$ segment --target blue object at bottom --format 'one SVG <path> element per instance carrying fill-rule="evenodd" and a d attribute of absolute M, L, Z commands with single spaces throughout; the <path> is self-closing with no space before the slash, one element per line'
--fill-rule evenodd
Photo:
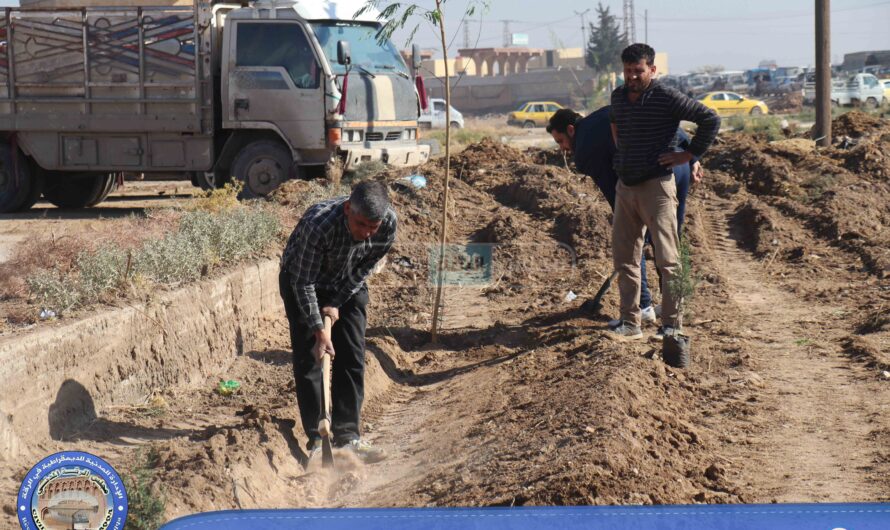
<path fill-rule="evenodd" d="M 767 505 L 704 505 L 682 506 L 592 507 L 447 508 L 253 510 L 213 512 L 188 516 L 163 525 L 162 530 L 294 530 L 321 530 L 482 529 L 509 530 L 547 529 L 648 530 L 788 530 L 792 529 L 821 530 L 890 530 L 890 504 L 771 504 Z"/>

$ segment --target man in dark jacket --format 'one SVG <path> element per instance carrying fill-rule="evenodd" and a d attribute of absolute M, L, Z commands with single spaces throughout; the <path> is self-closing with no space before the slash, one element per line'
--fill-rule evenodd
<path fill-rule="evenodd" d="M 368 295 L 366 280 L 376 264 L 391 248 L 396 237 L 397 217 L 390 204 L 386 186 L 379 182 L 364 181 L 356 186 L 349 197 L 340 197 L 315 204 L 306 211 L 290 237 L 282 256 L 279 286 L 289 324 L 293 353 L 293 366 L 298 404 L 303 427 L 307 435 L 310 461 L 321 451 L 321 443 L 318 428 L 322 388 L 320 360 L 325 352 L 332 355 L 331 391 L 332 395 L 332 428 L 335 445 L 350 450 L 368 463 L 382 460 L 386 455 L 360 438 L 360 413 L 362 404 Z M 328 334 L 323 323 L 323 317 L 330 317 L 333 322 L 332 332 Z"/>
<path fill-rule="evenodd" d="M 593 179 L 614 212 L 616 187 L 618 178 L 612 165 L 616 149 L 611 130 L 610 107 L 606 106 L 584 117 L 570 109 L 561 109 L 552 116 L 547 129 L 562 150 L 573 153 L 577 170 Z M 680 231 L 685 216 L 686 198 L 691 182 L 698 182 L 702 174 L 701 165 L 697 158 L 689 163 L 673 167 L 678 195 L 677 218 Z M 641 290 L 639 303 L 642 322 L 655 322 L 657 317 L 657 308 L 653 306 L 647 280 L 645 254 L 640 261 L 641 275 Z M 682 129 L 677 129 L 678 147 L 683 148 L 689 145 L 690 139 Z M 622 324 L 620 318 L 609 322 L 610 327 L 616 327 Z"/>
<path fill-rule="evenodd" d="M 618 147 L 612 164 L 618 176 L 612 238 L 614 263 L 618 278 L 622 324 L 612 331 L 612 337 L 625 340 L 641 338 L 639 297 L 641 279 L 639 265 L 645 228 L 651 236 L 657 265 L 664 285 L 662 319 L 664 327 L 663 354 L 665 363 L 684 368 L 689 362 L 688 339 L 680 333 L 682 293 L 676 286 L 682 281 L 679 254 L 679 236 L 677 226 L 677 190 L 672 168 L 702 156 L 716 137 L 720 126 L 720 119 L 714 111 L 674 89 L 664 86 L 655 79 L 655 50 L 645 44 L 633 44 L 622 52 L 625 84 L 613 91 L 611 101 L 612 130 Z M 677 150 L 676 131 L 681 120 L 697 123 L 696 135 L 686 150 Z"/>

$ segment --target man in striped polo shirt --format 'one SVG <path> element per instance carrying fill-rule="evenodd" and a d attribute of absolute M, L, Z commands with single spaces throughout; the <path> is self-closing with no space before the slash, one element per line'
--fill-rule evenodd
<path fill-rule="evenodd" d="M 716 137 L 721 121 L 714 111 L 674 89 L 664 86 L 655 79 L 655 49 L 645 44 L 633 44 L 622 51 L 625 84 L 613 91 L 611 99 L 611 123 L 617 150 L 612 163 L 620 181 L 617 185 L 612 238 L 614 267 L 618 273 L 621 324 L 610 332 L 613 337 L 626 340 L 642 338 L 639 301 L 641 282 L 639 265 L 643 246 L 644 228 L 651 234 L 656 261 L 665 289 L 663 294 L 662 317 L 664 327 L 663 358 L 670 365 L 685 367 L 688 363 L 688 340 L 681 335 L 681 299 L 672 287 L 680 271 L 676 184 L 671 168 L 688 163 L 695 157 L 701 157 Z M 698 127 L 694 139 L 686 150 L 678 148 L 676 132 L 681 120 L 695 122 Z"/>

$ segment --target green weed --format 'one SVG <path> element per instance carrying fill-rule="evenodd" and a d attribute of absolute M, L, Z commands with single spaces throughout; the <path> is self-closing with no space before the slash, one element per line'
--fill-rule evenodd
<path fill-rule="evenodd" d="M 156 449 L 152 447 L 146 452 L 138 452 L 136 468 L 122 477 L 127 493 L 128 500 L 127 529 L 144 530 L 157 530 L 164 521 L 164 516 L 166 505 L 166 500 L 160 486 L 155 483 L 155 471 L 158 461 L 158 454 Z"/>

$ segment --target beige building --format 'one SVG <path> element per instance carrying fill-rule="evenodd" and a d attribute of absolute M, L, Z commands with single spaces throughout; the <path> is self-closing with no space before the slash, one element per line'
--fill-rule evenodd
<path fill-rule="evenodd" d="M 459 54 L 467 71 L 468 75 L 473 75 L 481 77 L 496 77 L 509 76 L 529 72 L 529 62 L 533 59 L 542 55 L 544 50 L 518 47 L 510 47 L 508 48 L 482 48 L 460 49 Z"/>
<path fill-rule="evenodd" d="M 459 50 L 460 56 L 455 59 L 449 59 L 450 72 L 454 75 L 465 75 L 487 77 L 511 75 L 533 71 L 549 69 L 566 69 L 582 70 L 587 68 L 583 49 L 579 47 L 545 50 L 516 47 L 512 48 L 495 48 L 463 49 Z M 444 61 L 440 59 L 428 59 L 423 62 L 425 72 L 435 72 L 436 77 L 444 77 Z M 655 62 L 658 75 L 669 75 L 668 53 L 664 52 L 657 52 Z"/>
<path fill-rule="evenodd" d="M 542 56 L 536 57 L 529 61 L 529 70 L 536 70 L 550 68 L 564 68 L 581 69 L 586 68 L 585 60 L 583 50 L 580 48 L 569 48 L 546 50 Z"/>
<path fill-rule="evenodd" d="M 448 60 L 449 72 L 451 76 L 460 75 L 476 76 L 476 70 L 475 62 L 466 58 L 460 57 Z M 422 73 L 426 76 L 444 77 L 445 73 L 445 61 L 442 59 L 427 59 L 422 61 Z"/>
<path fill-rule="evenodd" d="M 669 67 L 668 52 L 656 52 L 655 64 L 656 66 L 656 73 L 659 75 L 670 75 Z"/>

